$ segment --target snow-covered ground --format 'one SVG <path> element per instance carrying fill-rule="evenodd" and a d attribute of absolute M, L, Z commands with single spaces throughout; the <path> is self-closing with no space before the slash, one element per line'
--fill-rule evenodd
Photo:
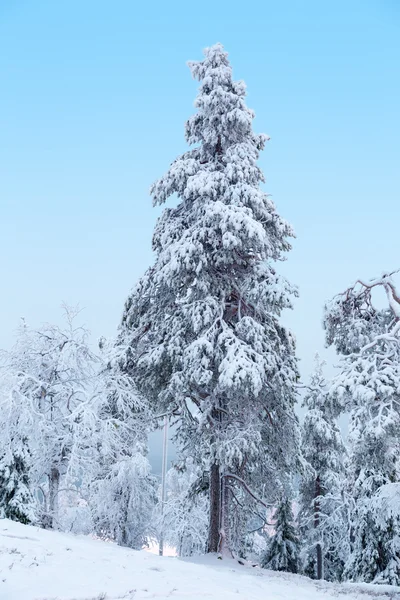
<path fill-rule="evenodd" d="M 86 537 L 48 531 L 1 519 L 0 524 L 0 600 L 126 600 L 163 599 L 200 600 L 206 599 L 225 600 L 328 600 L 341 597 L 345 600 L 368 600 L 372 597 L 400 599 L 400 588 L 369 586 L 318 584 L 303 577 L 277 573 L 240 565 L 234 561 L 221 561 L 212 556 L 202 557 L 191 561 L 168 557 L 159 557 L 148 552 L 138 552 Z"/>

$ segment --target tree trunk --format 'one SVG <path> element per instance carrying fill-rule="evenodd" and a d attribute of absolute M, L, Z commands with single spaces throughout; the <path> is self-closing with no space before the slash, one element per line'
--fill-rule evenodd
<path fill-rule="evenodd" d="M 221 517 L 220 540 L 220 545 L 219 550 L 222 556 L 227 556 L 232 557 L 232 553 L 230 547 L 230 517 L 229 513 L 230 505 L 230 494 L 228 482 L 227 478 L 222 476 L 221 479 Z"/>
<path fill-rule="evenodd" d="M 51 470 L 49 480 L 49 527 L 53 529 L 57 528 L 58 518 L 59 494 L 60 473 L 57 467 L 52 467 Z"/>
<path fill-rule="evenodd" d="M 221 486 L 220 469 L 218 464 L 215 463 L 211 465 L 210 472 L 210 480 L 209 491 L 210 505 L 209 524 L 208 547 L 207 551 L 210 553 L 214 553 L 218 552 L 219 543 L 221 496 Z"/>
<path fill-rule="evenodd" d="M 320 516 L 319 514 L 320 510 L 320 506 L 318 498 L 321 494 L 321 490 L 320 479 L 318 475 L 315 484 L 315 489 L 314 512 L 314 528 L 317 532 L 317 536 L 319 539 L 319 534 L 318 530 L 320 523 Z M 316 546 L 317 564 L 317 579 L 319 580 L 323 579 L 323 557 L 322 546 L 320 542 L 317 542 Z"/>

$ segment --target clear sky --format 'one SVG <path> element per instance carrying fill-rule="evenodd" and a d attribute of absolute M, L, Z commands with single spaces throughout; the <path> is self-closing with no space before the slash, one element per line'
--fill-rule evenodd
<path fill-rule="evenodd" d="M 9 347 L 20 316 L 36 326 L 44 320 L 59 321 L 61 301 L 84 306 L 86 321 L 95 338 L 115 333 L 127 293 L 152 260 L 151 235 L 159 210 L 152 209 L 148 187 L 185 148 L 184 121 L 192 114 L 197 85 L 192 79 L 185 60 L 202 58 L 202 47 L 221 41 L 229 53 L 236 78 L 247 81 L 249 106 L 256 110 L 255 129 L 272 137 L 260 161 L 267 178 L 265 189 L 271 193 L 282 215 L 294 225 L 298 238 L 282 270 L 301 289 L 294 313 L 284 317 L 296 334 L 302 373 L 308 376 L 314 352 L 323 350 L 322 303 L 360 276 L 367 278 L 400 266 L 399 206 L 400 168 L 400 6 L 398 0 L 268 0 L 244 2 L 222 0 L 141 2 L 132 0 L 0 0 L 0 253 L 1 257 L 0 346 Z"/>

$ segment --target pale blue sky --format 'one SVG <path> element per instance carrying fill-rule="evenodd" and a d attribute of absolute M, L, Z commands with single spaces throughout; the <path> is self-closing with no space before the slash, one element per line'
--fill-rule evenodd
<path fill-rule="evenodd" d="M 303 375 L 308 375 L 314 352 L 323 348 L 323 333 L 320 325 L 323 302 L 361 276 L 367 278 L 400 266 L 399 208 L 400 80 L 400 10 L 397 0 L 266 0 L 247 3 L 221 0 L 152 2 L 84 0 L 0 0 L 0 200 L 1 204 L 0 241 L 2 292 L 0 299 L 0 346 L 7 347 L 22 314 L 32 324 L 59 319 L 61 301 L 85 306 L 85 319 L 95 336 L 114 335 L 128 291 L 152 260 L 151 235 L 159 211 L 152 208 L 147 188 L 185 148 L 184 121 L 192 112 L 197 86 L 184 62 L 201 58 L 202 47 L 221 41 L 229 52 L 236 78 L 245 80 L 249 90 L 248 103 L 256 112 L 255 128 L 272 136 L 260 163 L 267 176 L 266 190 L 271 193 L 282 215 L 294 225 L 299 239 L 282 270 L 301 289 L 295 312 L 286 319 L 296 334 Z"/>

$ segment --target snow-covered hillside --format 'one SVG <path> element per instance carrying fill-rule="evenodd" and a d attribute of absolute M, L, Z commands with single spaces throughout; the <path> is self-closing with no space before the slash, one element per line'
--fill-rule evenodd
<path fill-rule="evenodd" d="M 344 600 L 366 600 L 372 596 L 376 598 L 400 598 L 400 588 L 369 586 L 344 586 L 315 583 L 305 578 L 242 566 L 233 561 L 220 561 L 212 556 L 204 557 L 191 561 L 153 555 L 147 552 L 139 552 L 89 538 L 39 529 L 6 520 L 0 520 L 0 600 L 141 600 L 153 598 L 160 600 L 177 598 L 183 600 L 215 599 L 220 600 L 329 600 L 342 596 Z"/>

